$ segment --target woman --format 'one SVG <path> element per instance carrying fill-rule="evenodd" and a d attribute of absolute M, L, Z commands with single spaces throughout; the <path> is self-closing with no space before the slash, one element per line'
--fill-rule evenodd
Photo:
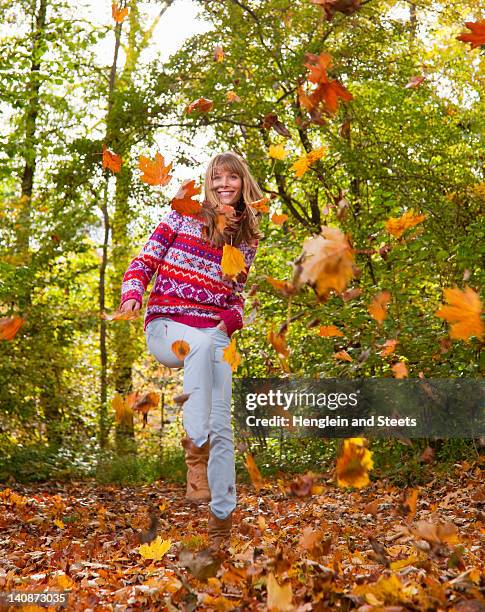
<path fill-rule="evenodd" d="M 123 278 L 120 310 L 137 310 L 141 308 L 143 293 L 156 270 L 158 275 L 148 301 L 144 327 L 149 351 L 166 367 L 184 367 L 184 393 L 190 394 L 183 407 L 183 422 L 186 436 L 183 440 L 188 470 L 187 483 L 187 499 L 197 503 L 210 500 L 208 529 L 211 548 L 216 548 L 224 541 L 228 542 L 236 500 L 234 446 L 231 420 L 232 368 L 222 355 L 233 333 L 243 327 L 244 300 L 242 292 L 261 237 L 259 230 L 260 213 L 251 208 L 251 203 L 262 198 L 262 193 L 243 159 L 232 151 L 217 155 L 209 163 L 205 177 L 205 200 L 198 214 L 181 214 L 174 209 L 166 215 L 139 254 L 130 264 Z M 246 268 L 234 279 L 227 278 L 222 272 L 221 265 L 224 244 L 230 244 L 243 252 Z M 172 350 L 172 343 L 183 339 L 191 348 L 182 362 Z"/>

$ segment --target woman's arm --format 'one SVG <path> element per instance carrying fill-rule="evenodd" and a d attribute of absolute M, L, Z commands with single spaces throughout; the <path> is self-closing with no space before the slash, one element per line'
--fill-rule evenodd
<path fill-rule="evenodd" d="M 246 244 L 242 244 L 238 247 L 244 255 L 246 266 L 246 270 L 239 274 L 234 282 L 233 292 L 228 299 L 228 309 L 219 313 L 220 319 L 224 321 L 229 337 L 235 331 L 243 328 L 243 316 L 245 300 L 242 293 L 246 283 L 250 268 L 257 252 L 259 241 L 255 239 L 254 246 L 250 246 Z"/>
<path fill-rule="evenodd" d="M 180 227 L 183 221 L 183 216 L 175 210 L 172 210 L 162 218 L 160 223 L 140 252 L 131 262 L 122 280 L 120 308 L 126 300 L 134 299 L 142 305 L 143 295 L 150 281 L 169 248 L 174 241 Z"/>

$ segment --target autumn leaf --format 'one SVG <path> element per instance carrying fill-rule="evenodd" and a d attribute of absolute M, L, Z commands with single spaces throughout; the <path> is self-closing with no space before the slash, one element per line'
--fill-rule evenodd
<path fill-rule="evenodd" d="M 357 596 L 364 596 L 366 600 L 371 606 L 381 608 L 385 604 L 393 604 L 410 602 L 415 593 L 415 585 L 404 586 L 397 575 L 392 574 L 389 576 L 382 576 L 374 583 L 358 585 L 353 588 L 352 595 Z"/>
<path fill-rule="evenodd" d="M 372 301 L 368 309 L 369 314 L 377 321 L 379 325 L 383 323 L 387 315 L 387 307 L 391 299 L 391 293 L 385 289 L 373 297 Z"/>
<path fill-rule="evenodd" d="M 419 520 L 413 528 L 411 528 L 411 532 L 417 537 L 434 544 L 457 544 L 460 542 L 456 525 L 448 522 L 440 522 L 436 524 L 428 522 L 424 520 Z"/>
<path fill-rule="evenodd" d="M 170 539 L 166 540 L 162 540 L 161 536 L 157 536 L 157 538 L 152 542 L 148 544 L 143 544 L 138 547 L 138 551 L 141 556 L 146 559 L 159 560 L 163 558 L 163 557 L 170 548 L 172 543 Z"/>
<path fill-rule="evenodd" d="M 120 9 L 116 3 L 112 3 L 112 16 L 114 20 L 118 23 L 122 23 L 128 14 L 129 11 L 127 7 Z"/>
<path fill-rule="evenodd" d="M 349 439 L 344 439 L 342 452 L 340 456 L 337 460 L 336 468 L 337 484 L 340 487 L 351 487 L 362 488 L 368 485 L 370 481 L 367 472 L 373 468 L 372 454 L 366 447 L 367 441 L 363 438 L 351 438 Z"/>
<path fill-rule="evenodd" d="M 476 336 L 479 340 L 483 340 L 484 330 L 484 325 L 481 318 L 482 308 L 482 304 L 479 295 L 472 289 L 467 285 L 463 291 L 457 288 L 444 288 L 444 293 L 445 299 L 448 304 L 443 306 L 436 311 L 435 315 L 445 320 L 451 325 L 449 334 L 452 339 L 459 339 L 468 342 L 472 336 Z"/>
<path fill-rule="evenodd" d="M 277 144 L 279 145 L 272 145 L 269 147 L 268 154 L 270 157 L 279 160 L 284 160 L 287 155 L 287 152 L 282 144 Z"/>
<path fill-rule="evenodd" d="M 390 218 L 386 221 L 385 226 L 386 230 L 391 234 L 397 238 L 400 238 L 404 231 L 409 228 L 415 226 L 423 221 L 426 217 L 426 215 L 415 215 L 412 209 L 404 214 L 398 218 Z"/>
<path fill-rule="evenodd" d="M 172 167 L 172 162 L 165 167 L 164 157 L 158 152 L 157 152 L 153 161 L 144 156 L 140 156 L 138 168 L 142 171 L 141 180 L 146 183 L 154 186 L 157 185 L 167 185 L 173 177 L 169 173 Z"/>
<path fill-rule="evenodd" d="M 465 26 L 472 32 L 467 32 L 463 33 L 456 37 L 459 40 L 463 42 L 469 42 L 472 49 L 485 44 L 485 19 L 475 22 L 465 22 Z"/>
<path fill-rule="evenodd" d="M 321 147 L 313 151 L 300 157 L 289 169 L 294 170 L 296 176 L 300 177 L 304 175 L 310 167 L 314 163 L 325 155 L 327 148 L 325 147 Z"/>
<path fill-rule="evenodd" d="M 103 144 L 102 164 L 102 168 L 111 170 L 114 173 L 119 173 L 121 169 L 121 166 L 123 162 L 122 158 L 118 155 L 107 149 L 105 144 Z"/>
<path fill-rule="evenodd" d="M 425 76 L 413 76 L 405 86 L 405 88 L 416 88 L 425 80 Z"/>
<path fill-rule="evenodd" d="M 171 344 L 171 350 L 179 360 L 183 361 L 190 351 L 190 345 L 186 341 L 182 340 L 177 340 Z"/>
<path fill-rule="evenodd" d="M 228 92 L 227 91 L 226 98 L 229 103 L 241 102 L 241 98 L 233 91 L 232 90 Z"/>
<path fill-rule="evenodd" d="M 310 72 L 307 77 L 310 82 L 317 84 L 324 82 L 328 82 L 327 68 L 332 67 L 332 57 L 327 53 L 321 53 L 320 55 L 310 54 L 306 54 L 307 59 L 314 63 L 305 63 L 304 66 L 308 68 Z"/>
<path fill-rule="evenodd" d="M 59 519 L 55 519 L 53 522 L 55 525 L 61 529 L 65 529 L 66 526 L 63 521 Z"/>
<path fill-rule="evenodd" d="M 325 52 L 319 55 L 308 53 L 305 55 L 309 62 L 304 64 L 310 71 L 308 78 L 309 81 L 317 84 L 316 89 L 307 95 L 302 88 L 298 88 L 298 96 L 300 105 L 310 112 L 313 119 L 316 123 L 322 123 L 318 109 L 321 105 L 326 113 L 331 115 L 335 114 L 338 109 L 339 99 L 347 101 L 354 99 L 352 94 L 342 85 L 335 80 L 329 80 L 327 73 L 327 68 L 331 66 L 331 56 Z"/>
<path fill-rule="evenodd" d="M 283 587 L 279 585 L 273 573 L 270 572 L 267 579 L 267 608 L 270 612 L 275 610 L 279 612 L 290 611 L 294 610 L 292 589 L 291 582 L 288 581 Z"/>
<path fill-rule="evenodd" d="M 289 216 L 283 213 L 281 214 L 272 213 L 274 214 L 270 217 L 271 221 L 277 225 L 281 225 L 286 221 L 288 220 Z"/>
<path fill-rule="evenodd" d="M 405 363 L 401 361 L 398 362 L 391 366 L 391 369 L 395 378 L 399 379 L 406 378 L 408 375 L 408 369 Z"/>
<path fill-rule="evenodd" d="M 394 339 L 389 339 L 391 340 L 386 340 L 382 346 L 382 348 L 379 352 L 379 354 L 383 357 L 385 357 L 391 355 L 394 351 L 399 341 Z"/>
<path fill-rule="evenodd" d="M 347 284 L 354 275 L 354 260 L 353 251 L 345 234 L 339 228 L 328 226 L 323 226 L 320 235 L 306 239 L 303 244 L 303 251 L 294 264 L 293 284 L 300 288 L 305 282 L 313 288 L 319 301 L 327 301 L 331 291 L 340 293 L 345 289 Z"/>
<path fill-rule="evenodd" d="M 229 277 L 236 277 L 241 272 L 246 270 L 246 262 L 243 254 L 238 248 L 228 244 L 224 244 L 221 265 L 222 272 Z"/>
<path fill-rule="evenodd" d="M 277 291 L 286 297 L 296 294 L 298 292 L 298 288 L 294 287 L 294 286 L 291 282 L 275 279 L 269 276 L 264 276 L 265 280 L 271 284 Z"/>
<path fill-rule="evenodd" d="M 325 12 L 327 21 L 331 21 L 333 17 L 336 12 L 340 12 L 346 15 L 350 15 L 359 9 L 360 7 L 361 0 L 311 0 L 312 3 L 321 7 Z"/>
<path fill-rule="evenodd" d="M 118 393 L 115 393 L 111 403 L 112 407 L 115 412 L 115 417 L 116 423 L 129 425 L 132 423 L 133 415 L 133 411 L 122 396 Z"/>
<path fill-rule="evenodd" d="M 231 367 L 233 372 L 236 371 L 241 361 L 241 357 L 236 348 L 236 339 L 232 338 L 230 343 L 223 351 L 223 358 Z"/>
<path fill-rule="evenodd" d="M 341 360 L 351 362 L 353 361 L 352 357 L 344 350 L 341 350 L 333 354 L 333 358 L 339 360 Z"/>
<path fill-rule="evenodd" d="M 214 104 L 212 100 L 204 98 L 199 98 L 188 105 L 186 109 L 186 113 L 189 114 L 195 110 L 204 113 L 208 112 L 213 109 Z"/>
<path fill-rule="evenodd" d="M 321 337 L 329 337 L 344 336 L 344 335 L 337 327 L 333 325 L 328 325 L 330 326 L 320 326 L 318 333 Z"/>
<path fill-rule="evenodd" d="M 217 62 L 222 62 L 224 59 L 224 54 L 222 46 L 218 45 L 217 44 L 214 48 L 214 61 Z"/>
<path fill-rule="evenodd" d="M 276 113 L 268 113 L 264 118 L 261 126 L 265 129 L 269 129 L 273 128 L 279 134 L 285 137 L 290 138 L 291 134 L 284 124 L 279 120 Z"/>
<path fill-rule="evenodd" d="M 261 198 L 261 199 L 251 202 L 250 205 L 253 208 L 257 211 L 262 213 L 266 213 L 269 211 L 269 207 L 267 205 L 270 200 L 269 198 L 265 197 Z"/>
<path fill-rule="evenodd" d="M 258 493 L 263 486 L 264 482 L 261 474 L 259 468 L 258 468 L 252 455 L 246 452 L 245 457 L 245 465 L 249 475 L 251 482 L 253 486 Z"/>
<path fill-rule="evenodd" d="M 6 340 L 12 340 L 16 335 L 24 323 L 25 319 L 19 316 L 15 316 L 9 317 L 0 318 L 0 338 Z"/>
<path fill-rule="evenodd" d="M 136 310 L 130 310 L 124 311 L 118 310 L 113 313 L 109 314 L 103 311 L 100 316 L 104 319 L 109 321 L 114 320 L 131 320 L 139 318 L 141 314 L 141 309 Z"/>
<path fill-rule="evenodd" d="M 201 187 L 195 187 L 195 180 L 185 180 L 182 184 L 179 190 L 175 196 L 171 201 L 171 207 L 182 215 L 187 214 L 194 215 L 200 212 L 202 205 L 197 201 L 192 199 L 192 196 L 199 194 L 201 191 Z"/>
<path fill-rule="evenodd" d="M 274 332 L 272 327 L 268 332 L 267 339 L 271 344 L 275 350 L 277 354 L 281 357 L 289 357 L 289 350 L 286 343 L 286 330 L 279 333 Z"/>

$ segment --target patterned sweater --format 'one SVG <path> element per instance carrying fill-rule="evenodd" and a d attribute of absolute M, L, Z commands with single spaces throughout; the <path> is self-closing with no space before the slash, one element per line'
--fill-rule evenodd
<path fill-rule="evenodd" d="M 243 312 L 245 300 L 242 294 L 252 262 L 256 254 L 259 241 L 255 240 L 253 247 L 244 242 L 237 246 L 245 258 L 246 270 L 241 272 L 234 281 L 223 281 L 221 266 L 223 249 L 213 245 L 202 237 L 203 221 L 196 215 L 181 214 L 172 209 L 163 218 L 137 257 L 132 260 L 122 279 L 120 307 L 127 299 L 135 299 L 142 305 L 143 295 L 154 273 L 158 273 L 148 301 L 144 323 L 145 330 L 150 321 L 158 316 L 168 317 L 194 327 L 214 327 L 221 321 L 213 317 L 218 315 L 225 323 L 230 338 L 235 330 L 243 328 Z"/>

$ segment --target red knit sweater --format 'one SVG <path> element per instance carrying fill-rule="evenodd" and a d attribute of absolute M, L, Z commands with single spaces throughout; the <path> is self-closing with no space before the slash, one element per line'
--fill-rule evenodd
<path fill-rule="evenodd" d="M 154 273 L 158 273 L 148 301 L 144 323 L 144 330 L 152 319 L 160 316 L 167 317 L 194 327 L 214 327 L 220 322 L 215 315 L 224 321 L 229 337 L 238 329 L 243 328 L 243 312 L 245 300 L 242 294 L 252 262 L 256 254 L 259 241 L 255 239 L 253 247 L 243 242 L 238 247 L 245 257 L 246 269 L 233 281 L 222 280 L 221 262 L 223 249 L 213 245 L 202 237 L 203 221 L 196 215 L 181 214 L 172 209 L 162 220 L 140 252 L 131 262 L 123 277 L 120 307 L 127 299 L 136 299 L 141 305 L 144 293 Z"/>

